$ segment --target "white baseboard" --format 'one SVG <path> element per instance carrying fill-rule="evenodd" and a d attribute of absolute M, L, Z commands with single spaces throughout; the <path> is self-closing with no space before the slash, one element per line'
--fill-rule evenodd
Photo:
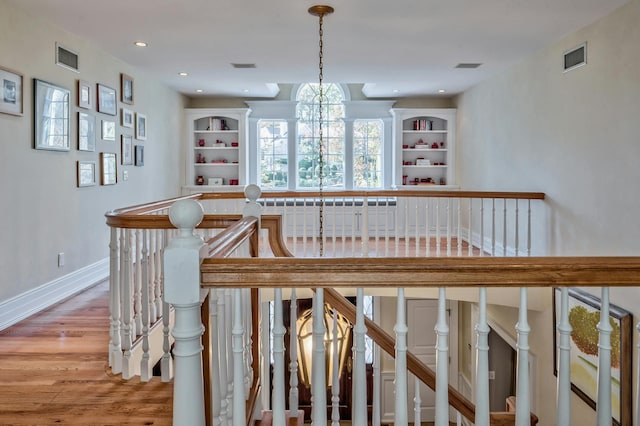
<path fill-rule="evenodd" d="M 30 316 L 35 314 L 74 294 L 79 292 L 109 277 L 109 257 L 99 261 L 19 295 L 0 303 L 0 331 Z"/>

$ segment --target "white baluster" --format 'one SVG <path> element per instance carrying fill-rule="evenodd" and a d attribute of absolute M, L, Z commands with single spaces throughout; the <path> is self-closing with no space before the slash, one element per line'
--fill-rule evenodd
<path fill-rule="evenodd" d="M 337 312 L 338 311 L 333 310 L 332 337 L 332 349 L 331 353 L 332 359 L 331 361 L 332 365 L 331 392 L 332 396 L 331 400 L 332 404 L 332 419 L 331 426 L 339 426 L 340 422 L 339 404 L 340 400 L 339 393 L 340 389 L 339 382 L 339 374 L 338 367 L 339 369 L 338 343 Z M 357 424 L 354 418 L 354 425 Z M 354 399 L 356 397 L 354 393 Z"/>
<path fill-rule="evenodd" d="M 411 198 L 407 198 L 405 203 L 405 207 L 404 211 L 405 215 L 404 223 L 405 237 L 404 241 L 405 249 L 405 253 L 404 257 L 409 257 L 409 240 L 410 242 L 409 235 L 409 206 L 411 202 Z"/>
<path fill-rule="evenodd" d="M 173 422 L 174 426 L 185 425 L 199 426 L 205 424 L 204 407 L 204 396 L 202 362 L 202 348 L 201 337 L 204 331 L 200 315 L 200 250 L 203 245 L 202 239 L 194 236 L 194 228 L 203 218 L 202 206 L 194 200 L 181 200 L 174 203 L 170 213 L 170 220 L 179 230 L 179 236 L 172 240 L 165 252 L 165 300 L 173 304 L 175 311 L 175 325 L 172 333 L 175 340 L 174 354 L 175 360 L 175 368 L 173 406 Z"/>
<path fill-rule="evenodd" d="M 232 410 L 228 405 L 228 385 L 227 387 L 228 377 L 227 355 L 228 355 L 226 344 L 227 340 L 226 335 L 228 327 L 232 327 L 227 321 L 225 313 L 225 289 L 218 289 L 218 339 L 217 348 L 218 354 L 219 368 L 220 404 L 221 402 L 220 416 L 221 424 L 226 425 L 228 421 L 228 411 Z"/>
<path fill-rule="evenodd" d="M 528 303 L 527 302 L 527 288 L 521 287 L 520 292 L 519 319 L 516 328 L 518 338 L 517 343 L 518 352 L 517 363 L 517 379 L 516 402 L 516 426 L 526 426 L 530 425 L 530 406 L 529 383 L 529 350 L 528 335 L 530 331 L 527 316 Z"/>
<path fill-rule="evenodd" d="M 112 227 L 110 231 L 110 275 L 109 279 L 110 295 L 109 303 L 110 313 L 110 337 L 109 364 L 114 374 L 118 374 L 122 372 L 122 349 L 120 331 L 120 312 L 121 308 L 120 291 L 119 255 L 118 236 L 118 229 Z"/>
<path fill-rule="evenodd" d="M 415 376 L 414 397 L 414 425 L 421 425 L 421 407 L 420 384 L 420 380 Z"/>
<path fill-rule="evenodd" d="M 468 233 L 468 256 L 472 256 L 473 254 L 473 199 L 469 197 L 468 202 L 468 213 L 469 219 L 468 224 L 469 228 Z"/>
<path fill-rule="evenodd" d="M 142 327 L 142 319 L 141 315 L 142 307 L 142 261 L 141 244 L 142 240 L 141 235 L 141 230 L 137 229 L 135 232 L 135 252 L 134 275 L 134 308 L 133 312 L 134 316 L 134 320 L 132 324 L 132 336 L 135 342 L 135 337 L 141 333 Z M 145 261 L 145 268 L 146 266 L 146 259 Z"/>
<path fill-rule="evenodd" d="M 253 383 L 253 370 L 252 365 L 253 361 L 252 346 L 252 337 L 253 329 L 252 322 L 253 314 L 251 299 L 251 289 L 246 288 L 242 290 L 243 300 L 243 306 L 242 310 L 243 314 L 244 332 L 243 340 L 244 346 L 244 379 L 245 399 L 248 399 L 252 383 Z M 258 309 L 257 305 L 254 309 Z"/>
<path fill-rule="evenodd" d="M 637 382 L 636 397 L 636 413 L 635 420 L 636 418 L 635 426 L 639 426 L 640 420 L 640 340 L 639 338 L 637 347 L 638 349 L 638 365 L 636 381 Z M 640 335 L 640 321 L 636 327 Z"/>
<path fill-rule="evenodd" d="M 285 425 L 285 394 L 284 377 L 285 373 L 284 366 L 284 354 L 285 348 L 284 341 L 284 337 L 286 330 L 283 324 L 282 299 L 282 290 L 278 288 L 274 290 L 274 314 L 273 337 L 273 347 L 272 349 L 274 361 L 272 402 L 273 420 L 274 425 Z"/>
<path fill-rule="evenodd" d="M 125 232 L 124 243 L 121 288 L 123 312 L 122 313 L 122 340 L 123 358 L 122 375 L 123 379 L 127 380 L 134 376 L 133 367 L 131 364 L 131 354 L 132 343 L 134 336 L 132 332 L 133 328 L 133 318 L 132 314 L 133 296 L 133 284 L 131 250 L 131 232 L 128 228 Z"/>
<path fill-rule="evenodd" d="M 602 287 L 601 298 L 600 320 L 597 326 L 599 333 L 599 341 L 598 345 L 599 349 L 598 355 L 599 361 L 598 370 L 596 415 L 598 426 L 610 425 L 612 417 L 611 398 L 611 335 L 613 329 L 610 322 L 609 313 L 609 287 Z"/>
<path fill-rule="evenodd" d="M 431 200 L 428 198 L 424 200 L 424 206 L 425 228 L 425 252 L 427 257 L 431 256 L 430 255 L 430 243 L 431 237 L 430 230 L 429 211 L 430 213 L 429 205 Z M 416 237 L 417 241 L 416 248 L 416 257 L 419 257 L 420 253 L 420 232 L 418 232 Z M 419 202 L 419 200 L 416 200 L 417 205 Z"/>
<path fill-rule="evenodd" d="M 570 379 L 570 336 L 572 329 L 568 319 L 568 289 L 564 286 L 561 290 L 560 320 L 557 325 L 557 329 L 559 334 L 558 351 L 558 358 L 559 362 L 557 380 L 557 410 L 556 425 L 571 425 L 571 407 L 570 400 L 571 396 Z"/>
<path fill-rule="evenodd" d="M 447 197 L 446 202 L 447 202 L 446 207 L 446 238 L 447 256 L 451 256 L 452 253 L 451 248 L 452 233 L 451 212 L 451 199 Z"/>
<path fill-rule="evenodd" d="M 492 198 L 492 202 L 491 223 L 491 256 L 495 256 L 496 236 L 496 215 L 495 198 Z"/>
<path fill-rule="evenodd" d="M 380 376 L 381 370 L 380 363 L 381 351 L 378 345 L 374 343 L 374 351 L 373 374 L 373 392 L 372 405 L 373 403 L 372 412 L 372 426 L 380 426 L 381 418 L 380 412 L 381 410 L 381 389 Z"/>
<path fill-rule="evenodd" d="M 351 256 L 355 258 L 355 249 L 356 245 L 355 238 L 356 240 L 355 234 L 356 236 L 357 225 L 356 220 L 357 222 L 356 204 L 355 199 L 351 199 L 352 213 L 351 217 L 352 221 L 351 228 Z"/>
<path fill-rule="evenodd" d="M 514 246 L 515 244 L 515 257 L 519 256 L 520 249 L 519 248 L 519 200 L 515 198 L 515 226 L 514 224 L 515 231 L 515 235 L 514 237 L 515 241 Z"/>
<path fill-rule="evenodd" d="M 147 260 L 148 258 L 147 275 L 147 306 L 148 304 L 150 322 L 153 323 L 157 319 L 156 304 L 156 290 L 157 282 L 155 268 L 156 270 L 155 235 L 155 230 L 149 231 L 145 230 L 146 235 L 145 242 L 148 238 Z"/>
<path fill-rule="evenodd" d="M 420 211 L 420 200 L 421 199 L 417 198 L 413 200 L 415 201 L 414 208 L 414 213 L 415 219 L 414 223 L 415 227 L 415 233 L 414 240 L 415 248 L 414 246 L 415 253 L 419 253 L 420 249 L 419 242 L 420 244 L 420 220 L 421 216 Z M 425 234 L 429 240 L 429 229 L 425 229 Z"/>
<path fill-rule="evenodd" d="M 462 256 L 462 238 L 461 234 L 462 220 L 461 222 L 462 214 L 462 200 L 458 197 L 456 205 L 457 209 L 456 208 L 457 214 L 457 227 L 456 231 L 457 247 L 457 254 L 459 257 Z"/>
<path fill-rule="evenodd" d="M 448 396 L 448 372 L 449 366 L 448 345 L 449 327 L 447 323 L 446 293 L 444 288 L 439 288 L 438 311 L 438 319 L 435 330 L 437 334 L 436 353 L 436 399 L 435 426 L 448 426 L 449 422 L 448 409 L 449 409 Z"/>
<path fill-rule="evenodd" d="M 336 201 L 336 200 L 335 196 L 332 200 L 333 212 L 332 211 L 333 221 L 333 225 L 331 230 L 332 246 L 332 256 L 336 258 L 336 254 L 337 228 L 337 214 L 338 209 Z"/>
<path fill-rule="evenodd" d="M 226 362 L 227 374 L 227 390 L 226 394 L 227 398 L 227 417 L 229 422 L 232 423 L 233 417 L 233 350 L 232 342 L 233 306 L 232 289 L 225 289 L 224 293 L 225 295 L 225 318 L 226 330 L 225 334 L 226 338 L 226 352 L 224 358 Z"/>
<path fill-rule="evenodd" d="M 290 353 L 290 378 L 289 401 L 289 409 L 292 417 L 293 416 L 297 415 L 298 409 L 299 394 L 298 391 L 298 373 L 297 350 L 297 330 L 296 326 L 297 312 L 297 308 L 296 289 L 292 287 L 290 299 Z"/>
<path fill-rule="evenodd" d="M 155 266 L 155 308 L 156 320 L 161 317 L 163 313 L 162 292 L 162 279 L 163 281 L 162 269 L 164 245 L 164 240 L 163 236 L 166 234 L 161 230 L 156 230 L 156 236 L 155 241 L 156 245 L 154 253 L 156 258 Z"/>
<path fill-rule="evenodd" d="M 142 230 L 142 256 L 140 264 L 141 270 L 141 306 L 142 310 L 141 315 L 142 348 L 143 352 L 141 360 L 140 371 L 140 381 L 145 382 L 150 381 L 152 374 L 152 365 L 150 365 L 149 342 L 150 314 L 149 291 L 150 291 L 148 259 L 148 244 L 149 230 Z"/>
<path fill-rule="evenodd" d="M 398 288 L 397 307 L 397 320 L 394 328 L 396 335 L 395 362 L 395 417 L 394 422 L 395 426 L 407 426 L 408 421 L 407 404 L 408 399 L 407 390 L 407 363 L 406 359 L 407 347 L 407 336 L 408 328 L 406 322 L 406 310 L 405 303 L 404 288 Z"/>
<path fill-rule="evenodd" d="M 489 426 L 490 422 L 489 383 L 489 376 L 488 353 L 489 349 L 488 340 L 490 329 L 487 323 L 486 314 L 486 288 L 482 286 L 479 290 L 479 314 L 478 323 L 475 328 L 477 336 L 476 351 L 477 364 L 476 367 L 476 399 L 475 426 Z"/>
<path fill-rule="evenodd" d="M 369 224 L 368 226 L 369 212 L 368 197 L 365 196 L 363 199 L 362 219 L 361 230 L 362 252 L 362 257 L 369 257 Z"/>
<path fill-rule="evenodd" d="M 222 424 L 221 415 L 221 399 L 220 382 L 219 378 L 220 374 L 219 355 L 218 344 L 219 340 L 218 327 L 218 291 L 212 288 L 209 292 L 209 301 L 211 322 L 210 320 L 211 328 L 210 338 L 211 354 L 211 412 L 212 420 L 214 426 L 219 426 Z"/>
<path fill-rule="evenodd" d="M 163 300 L 162 305 L 163 343 L 163 353 L 161 363 L 162 382 L 169 382 L 173 376 L 173 361 L 171 352 L 170 333 L 170 304 L 164 300 L 165 287 L 164 278 L 164 251 L 168 242 L 169 231 L 164 229 L 163 234 L 161 269 L 161 274 L 162 278 L 161 283 L 162 289 L 161 291 Z"/>
<path fill-rule="evenodd" d="M 364 315 L 364 290 L 358 287 L 356 302 L 356 323 L 354 327 L 354 346 L 353 348 L 355 368 L 353 374 L 353 413 L 352 417 L 354 426 L 366 426 L 367 422 L 367 404 L 366 393 L 367 387 L 366 383 L 365 336 L 367 332 Z"/>
<path fill-rule="evenodd" d="M 503 256 L 507 256 L 507 199 L 503 199 Z"/>
<path fill-rule="evenodd" d="M 245 366 L 243 357 L 244 353 L 244 332 L 242 320 L 242 293 L 241 289 L 233 289 L 233 299 L 234 303 L 233 314 L 234 319 L 232 332 L 233 336 L 233 380 L 234 384 L 233 389 L 233 426 L 246 426 L 246 404 L 244 377 Z M 284 401 L 284 391 L 282 395 Z"/>
<path fill-rule="evenodd" d="M 323 426 L 327 424 L 327 418 L 326 409 L 327 405 L 326 396 L 326 377 L 325 344 L 324 339 L 326 331 L 324 320 L 324 298 L 323 289 L 320 288 L 316 290 L 313 300 L 313 322 L 312 377 L 312 411 L 311 415 L 312 419 L 312 425 L 319 426 Z"/>
<path fill-rule="evenodd" d="M 435 201 L 436 207 L 435 211 L 436 221 L 436 252 L 438 257 L 442 256 L 441 255 L 441 240 L 440 217 L 440 198 L 436 198 Z"/>
<path fill-rule="evenodd" d="M 531 217 L 531 200 L 528 200 L 527 225 L 527 243 L 526 256 L 530 256 L 531 254 L 531 234 L 532 230 Z"/>

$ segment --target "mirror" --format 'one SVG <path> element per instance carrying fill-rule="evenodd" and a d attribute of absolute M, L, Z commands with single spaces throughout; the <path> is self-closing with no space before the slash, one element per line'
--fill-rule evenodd
<path fill-rule="evenodd" d="M 34 141 L 35 149 L 66 151 L 70 151 L 70 90 L 38 79 L 34 79 Z"/>

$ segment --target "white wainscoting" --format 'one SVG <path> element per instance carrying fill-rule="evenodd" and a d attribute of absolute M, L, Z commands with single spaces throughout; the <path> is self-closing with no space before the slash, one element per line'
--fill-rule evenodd
<path fill-rule="evenodd" d="M 30 316 L 35 314 L 109 277 L 109 257 L 92 264 L 61 277 L 0 303 L 0 330 L 7 328 Z"/>

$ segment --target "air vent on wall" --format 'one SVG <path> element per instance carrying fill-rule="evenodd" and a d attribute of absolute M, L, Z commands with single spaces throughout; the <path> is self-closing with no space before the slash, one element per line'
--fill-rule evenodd
<path fill-rule="evenodd" d="M 256 68 L 256 65 L 252 63 L 233 63 L 231 64 L 234 68 L 243 69 Z"/>
<path fill-rule="evenodd" d="M 564 72 L 566 72 L 582 66 L 586 64 L 586 50 L 587 44 L 586 42 L 573 49 L 564 52 L 563 57 L 564 65 Z"/>
<path fill-rule="evenodd" d="M 56 64 L 75 72 L 79 72 L 78 54 L 56 43 Z"/>
<path fill-rule="evenodd" d="M 480 63 L 460 63 L 456 65 L 455 68 L 464 69 L 473 69 L 477 68 L 483 64 Z"/>

